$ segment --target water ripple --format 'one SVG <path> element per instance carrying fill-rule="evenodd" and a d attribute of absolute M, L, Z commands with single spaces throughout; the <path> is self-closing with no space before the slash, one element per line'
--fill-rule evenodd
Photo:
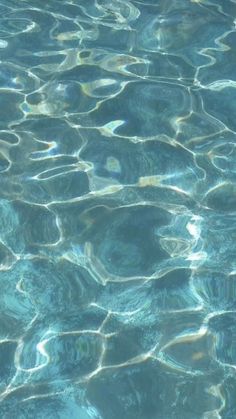
<path fill-rule="evenodd" d="M 5 418 L 40 418 L 121 419 L 234 419 L 236 415 L 235 401 L 236 335 L 235 320 L 236 268 L 235 257 L 236 177 L 235 69 L 236 5 L 235 0 L 79 0 L 20 1 L 8 0 L 7 4 L 0 0 L 0 194 L 0 315 L 0 417 Z"/>

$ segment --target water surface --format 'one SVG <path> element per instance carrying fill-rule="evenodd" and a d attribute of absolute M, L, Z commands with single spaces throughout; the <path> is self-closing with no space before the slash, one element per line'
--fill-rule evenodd
<path fill-rule="evenodd" d="M 9 0 L 0 0 L 0 276 L 0 417 L 6 419 L 34 418 L 97 419 L 234 419 L 236 415 L 235 391 L 236 341 L 236 117 L 236 2 L 231 0 Z"/>

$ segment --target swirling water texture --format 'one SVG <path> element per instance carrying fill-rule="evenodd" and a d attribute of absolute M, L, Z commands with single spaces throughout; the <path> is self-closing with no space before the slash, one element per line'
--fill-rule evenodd
<path fill-rule="evenodd" d="M 236 389 L 236 246 L 236 141 L 235 94 L 236 2 L 231 0 L 51 0 L 0 0 L 0 7 L 0 251 L 0 311 L 0 418 L 157 419 L 234 419 L 236 415 L 235 393 Z"/>

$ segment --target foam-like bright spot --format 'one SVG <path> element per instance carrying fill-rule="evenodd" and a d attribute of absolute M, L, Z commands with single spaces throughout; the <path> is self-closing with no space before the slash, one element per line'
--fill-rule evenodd
<path fill-rule="evenodd" d="M 8 42 L 5 40 L 1 40 L 0 38 L 0 48 L 6 48 L 8 46 Z"/>

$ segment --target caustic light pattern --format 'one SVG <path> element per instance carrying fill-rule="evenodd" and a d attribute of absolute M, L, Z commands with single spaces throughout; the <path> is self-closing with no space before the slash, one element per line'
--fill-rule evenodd
<path fill-rule="evenodd" d="M 236 0 L 0 0 L 0 335 L 0 417 L 4 419 L 236 419 L 236 411 L 236 140 Z"/>

